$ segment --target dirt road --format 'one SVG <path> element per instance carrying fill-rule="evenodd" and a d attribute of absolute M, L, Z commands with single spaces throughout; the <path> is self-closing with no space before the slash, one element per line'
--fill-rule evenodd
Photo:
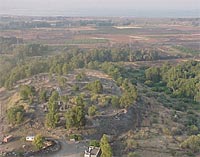
<path fill-rule="evenodd" d="M 66 141 L 64 140 L 59 140 L 61 144 L 61 150 L 55 153 L 43 156 L 41 157 L 80 157 L 83 155 L 85 148 L 86 150 L 86 145 L 82 142 L 79 143 Z"/>

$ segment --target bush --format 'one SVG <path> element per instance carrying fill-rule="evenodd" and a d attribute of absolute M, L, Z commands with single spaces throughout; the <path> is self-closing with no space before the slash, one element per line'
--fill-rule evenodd
<path fill-rule="evenodd" d="M 193 152 L 195 153 L 199 153 L 200 151 L 200 134 L 198 135 L 193 135 L 189 137 L 184 141 L 180 144 L 180 147 L 184 149 L 189 149 Z"/>
<path fill-rule="evenodd" d="M 75 139 L 75 141 L 79 141 L 83 140 L 83 137 L 79 134 L 72 134 L 68 137 L 70 137 L 70 139 Z"/>
<path fill-rule="evenodd" d="M 144 82 L 144 84 L 150 87 L 153 87 L 153 82 L 150 80 L 148 80 Z"/>
<path fill-rule="evenodd" d="M 99 147 L 100 147 L 100 142 L 96 140 L 91 140 L 89 144 L 90 146 Z"/>
<path fill-rule="evenodd" d="M 118 96 L 112 96 L 111 101 L 112 106 L 115 108 L 120 108 L 120 101 L 119 103 L 120 100 Z"/>
<path fill-rule="evenodd" d="M 41 149 L 44 145 L 44 137 L 41 135 L 39 134 L 35 136 L 33 143 L 36 147 L 37 149 Z"/>
<path fill-rule="evenodd" d="M 198 134 L 199 129 L 198 128 L 196 125 L 192 125 L 188 127 L 188 134 L 190 135 L 194 135 Z"/>
<path fill-rule="evenodd" d="M 163 127 L 162 130 L 162 131 L 164 134 L 165 135 L 170 136 L 171 134 L 170 130 L 167 128 Z"/>
<path fill-rule="evenodd" d="M 90 116 L 94 116 L 95 115 L 97 111 L 97 107 L 93 105 L 92 106 L 88 108 L 88 115 Z"/>
<path fill-rule="evenodd" d="M 75 85 L 72 86 L 72 90 L 75 91 L 79 91 L 79 86 L 75 84 Z"/>
<path fill-rule="evenodd" d="M 86 87 L 86 88 L 94 93 L 99 94 L 101 94 L 103 91 L 103 87 L 102 83 L 98 80 L 95 81 L 91 83 L 88 83 Z"/>

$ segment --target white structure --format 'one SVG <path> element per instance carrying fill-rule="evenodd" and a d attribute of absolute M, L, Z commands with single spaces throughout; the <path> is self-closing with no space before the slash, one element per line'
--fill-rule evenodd
<path fill-rule="evenodd" d="M 35 136 L 27 136 L 26 139 L 26 141 L 30 141 L 30 142 L 34 141 Z"/>
<path fill-rule="evenodd" d="M 100 148 L 98 147 L 91 146 L 87 148 L 89 149 L 87 150 L 85 150 L 84 157 L 100 157 L 101 151 L 100 153 Z"/>

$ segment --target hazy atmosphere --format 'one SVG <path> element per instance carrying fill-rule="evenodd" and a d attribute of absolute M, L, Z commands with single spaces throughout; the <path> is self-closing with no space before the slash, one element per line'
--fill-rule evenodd
<path fill-rule="evenodd" d="M 199 4 L 198 0 L 150 0 L 97 0 L 75 0 L 71 1 L 59 0 L 42 0 L 44 1 L 38 0 L 0 0 L 0 14 L 34 15 L 49 15 L 53 16 L 57 15 L 74 16 L 145 16 L 166 17 L 170 16 L 179 17 L 184 17 L 184 16 L 188 17 L 192 16 L 193 17 L 199 17 Z"/>

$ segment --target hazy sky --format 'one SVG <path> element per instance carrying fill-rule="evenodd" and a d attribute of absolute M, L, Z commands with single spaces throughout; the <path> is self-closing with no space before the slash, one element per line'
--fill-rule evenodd
<path fill-rule="evenodd" d="M 33 14 L 38 12 L 36 11 L 40 10 L 47 11 L 49 10 L 54 11 L 73 11 L 75 12 L 80 10 L 78 9 L 90 11 L 97 9 L 98 10 L 102 10 L 102 12 L 110 10 L 120 11 L 121 10 L 165 10 L 163 11 L 170 10 L 200 10 L 200 5 L 199 0 L 0 0 L 0 13 L 7 13 L 19 10 L 28 10 L 32 12 Z"/>

